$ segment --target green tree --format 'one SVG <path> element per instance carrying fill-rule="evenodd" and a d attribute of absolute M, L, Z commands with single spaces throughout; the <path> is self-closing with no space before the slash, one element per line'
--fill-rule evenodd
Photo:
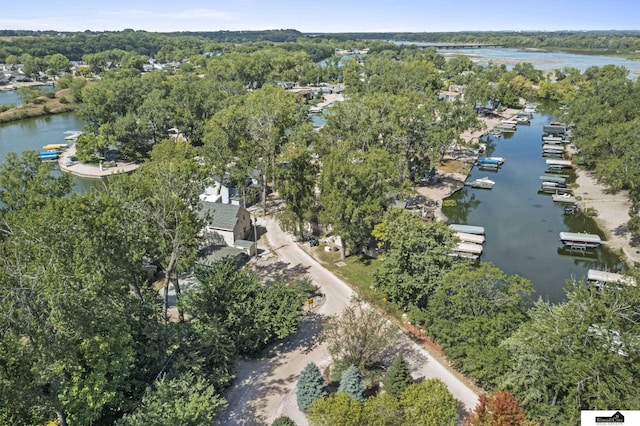
<path fill-rule="evenodd" d="M 148 389 L 143 397 L 140 405 L 133 413 L 125 415 L 117 424 L 124 426 L 144 426 L 148 425 L 159 426 L 164 425 L 199 426 L 212 423 L 217 415 L 226 408 L 227 403 L 203 377 L 195 377 L 192 373 L 186 373 L 177 378 L 171 379 L 164 378 L 157 381 L 152 388 Z"/>
<path fill-rule="evenodd" d="M 316 399 L 309 408 L 307 415 L 310 425 L 341 426 L 357 426 L 362 425 L 361 418 L 362 404 L 344 392 L 338 392 L 336 394 Z"/>
<path fill-rule="evenodd" d="M 385 214 L 383 221 L 386 230 L 388 250 L 385 255 L 385 260 L 380 269 L 375 272 L 376 287 L 384 296 L 398 304 L 402 309 L 408 309 L 413 306 L 420 307 L 426 307 L 430 296 L 436 287 L 438 278 L 453 266 L 454 260 L 449 254 L 455 243 L 453 232 L 446 225 L 437 222 L 429 223 L 421 221 L 416 215 L 403 209 L 389 209 Z"/>
<path fill-rule="evenodd" d="M 510 357 L 505 348 L 500 347 L 500 343 L 517 329 L 519 325 L 527 321 L 528 301 L 533 289 L 529 281 L 516 275 L 508 276 L 491 264 L 483 262 L 476 269 L 461 265 L 445 274 L 440 281 L 429 302 L 429 308 L 425 310 L 427 321 L 426 326 L 430 333 L 456 363 L 473 378 L 488 387 L 494 387 L 497 383 L 510 368 Z"/>
<path fill-rule="evenodd" d="M 394 360 L 386 373 L 384 381 L 384 390 L 392 396 L 398 398 L 402 393 L 413 381 L 408 365 L 401 353 Z"/>
<path fill-rule="evenodd" d="M 328 352 L 335 361 L 341 361 L 347 364 L 352 364 L 363 370 L 381 362 L 385 356 L 395 332 L 393 325 L 375 310 L 360 299 L 356 299 L 338 316 L 332 317 L 327 320 L 324 327 L 324 337 L 328 343 Z"/>
<path fill-rule="evenodd" d="M 246 121 L 246 137 L 240 147 L 238 154 L 245 159 L 244 163 L 257 168 L 261 173 L 261 178 L 263 209 L 263 213 L 266 214 L 266 207 L 267 185 L 274 177 L 276 164 L 276 158 L 286 138 L 288 132 L 292 132 L 305 121 L 306 111 L 299 96 L 285 91 L 281 88 L 267 85 L 249 95 L 244 103 L 242 112 Z"/>
<path fill-rule="evenodd" d="M 275 177 L 274 188 L 286 204 L 277 216 L 283 229 L 292 231 L 302 239 L 306 223 L 311 217 L 315 199 L 316 174 L 318 167 L 312 160 L 312 155 L 305 143 L 291 143 L 285 147 L 281 156 L 281 161 L 275 171 Z"/>
<path fill-rule="evenodd" d="M 361 376 L 359 370 L 352 363 L 346 370 L 343 374 L 339 385 L 338 392 L 344 392 L 348 395 L 354 399 L 359 402 L 364 402 L 364 388 Z"/>
<path fill-rule="evenodd" d="M 427 379 L 418 384 L 409 385 L 400 396 L 400 403 L 403 409 L 404 415 L 404 424 L 418 424 L 428 426 L 454 426 L 458 420 L 458 414 L 456 406 L 456 401 L 449 391 L 444 383 L 438 379 Z"/>
<path fill-rule="evenodd" d="M 636 406 L 640 397 L 638 389 L 633 384 L 640 373 L 638 367 L 640 354 L 634 349 L 638 344 L 639 326 L 637 306 L 640 306 L 639 296 L 635 287 L 617 284 L 597 287 L 584 282 L 568 282 L 567 287 L 567 301 L 553 306 L 538 300 L 530 312 L 531 320 L 522 324 L 518 330 L 503 343 L 513 361 L 513 367 L 503 378 L 500 383 L 501 388 L 509 389 L 518 397 L 533 419 L 545 423 L 550 421 L 569 424 L 577 423 L 580 418 L 580 410 L 589 409 L 594 410 L 614 406 L 624 409 Z"/>
<path fill-rule="evenodd" d="M 323 223 L 331 226 L 335 234 L 342 238 L 341 255 L 344 259 L 348 246 L 353 254 L 359 253 L 367 241 L 375 224 L 379 221 L 387 201 L 386 194 L 393 188 L 397 188 L 400 176 L 395 157 L 389 155 L 387 151 L 379 148 L 372 148 L 368 150 L 352 149 L 347 143 L 335 150 L 324 160 L 319 184 L 321 209 L 320 216 Z"/>
<path fill-rule="evenodd" d="M 403 420 L 403 412 L 399 400 L 395 397 L 388 393 L 380 393 L 373 397 L 367 398 L 364 402 L 362 409 L 362 424 L 373 426 L 400 426 L 404 425 Z"/>
<path fill-rule="evenodd" d="M 47 69 L 48 73 L 52 75 L 57 76 L 61 75 L 70 71 L 71 67 L 71 63 L 67 57 L 59 53 L 51 55 L 44 58 L 47 62 Z"/>
<path fill-rule="evenodd" d="M 314 401 L 327 395 L 326 384 L 319 369 L 316 364 L 310 363 L 305 366 L 298 379 L 296 391 L 296 395 L 298 406 L 302 411 L 307 411 L 311 406 Z"/>
<path fill-rule="evenodd" d="M 0 325 L 4 331 L 4 340 L 14 352 L 2 353 L 0 364 L 11 366 L 8 370 L 3 369 L 0 375 L 3 385 L 0 404 L 10 413 L 23 408 L 14 396 L 26 396 L 32 408 L 26 412 L 30 416 L 22 421 L 35 425 L 56 416 L 60 424 L 90 424 L 99 418 L 104 407 L 116 403 L 127 379 L 133 362 L 132 339 L 123 301 L 129 297 L 129 276 L 123 268 L 126 251 L 122 243 L 103 226 L 113 213 L 97 198 L 76 197 L 52 200 L 38 209 L 22 209 L 6 213 L 3 225 L 2 257 Z"/>
<path fill-rule="evenodd" d="M 54 168 L 53 163 L 42 162 L 35 151 L 25 151 L 20 157 L 14 152 L 8 153 L 3 164 L 0 169 L 0 198 L 6 210 L 35 209 L 42 208 L 49 200 L 62 197 L 70 193 L 74 179 L 70 174 L 63 174 L 59 176 L 55 176 L 51 173 Z"/>

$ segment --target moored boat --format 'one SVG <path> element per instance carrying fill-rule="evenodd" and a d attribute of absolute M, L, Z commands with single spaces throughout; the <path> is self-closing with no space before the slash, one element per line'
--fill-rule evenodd
<path fill-rule="evenodd" d="M 69 134 L 63 138 L 66 140 L 71 141 L 78 139 L 79 137 L 82 133 L 81 131 L 68 131 L 70 132 L 64 132 Z"/>
<path fill-rule="evenodd" d="M 45 151 L 60 151 L 65 149 L 68 148 L 68 144 L 64 143 L 62 144 L 51 144 L 45 145 L 41 148 Z"/>
<path fill-rule="evenodd" d="M 494 186 L 495 182 L 495 181 L 491 180 L 487 177 L 483 177 L 485 178 L 479 178 L 472 181 L 466 183 L 466 185 L 475 188 L 486 189 L 490 189 Z"/>
<path fill-rule="evenodd" d="M 38 158 L 41 160 L 54 160 L 58 159 L 59 155 L 60 154 L 56 151 L 42 151 L 38 153 Z"/>
<path fill-rule="evenodd" d="M 577 200 L 574 196 L 569 193 L 563 193 L 561 194 L 553 194 L 551 199 L 555 202 L 576 204 Z"/>

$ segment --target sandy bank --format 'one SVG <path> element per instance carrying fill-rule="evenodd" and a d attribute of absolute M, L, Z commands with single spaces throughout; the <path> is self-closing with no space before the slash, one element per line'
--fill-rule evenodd
<path fill-rule="evenodd" d="M 620 254 L 631 267 L 634 263 L 640 265 L 640 239 L 629 231 L 626 224 L 630 220 L 629 211 L 631 204 L 629 198 L 628 191 L 620 191 L 616 193 L 609 192 L 605 186 L 598 183 L 593 174 L 584 170 L 578 169 L 576 182 L 578 186 L 574 192 L 579 199 L 579 204 L 582 209 L 593 209 L 597 214 L 594 218 L 599 227 L 606 235 L 606 245 L 612 250 Z"/>

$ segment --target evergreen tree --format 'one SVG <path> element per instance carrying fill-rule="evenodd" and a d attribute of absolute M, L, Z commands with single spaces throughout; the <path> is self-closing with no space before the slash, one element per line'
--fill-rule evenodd
<path fill-rule="evenodd" d="M 324 379 L 318 367 L 313 363 L 309 363 L 302 371 L 298 380 L 296 394 L 298 406 L 300 410 L 305 411 L 308 409 L 312 402 L 319 398 L 327 395 L 326 386 Z"/>
<path fill-rule="evenodd" d="M 362 378 L 358 370 L 355 365 L 351 364 L 344 373 L 341 380 L 338 390 L 338 392 L 345 392 L 354 399 L 359 402 L 364 402 L 363 387 Z"/>
<path fill-rule="evenodd" d="M 391 395 L 398 398 L 404 390 L 412 383 L 412 377 L 407 363 L 401 353 L 393 361 L 386 374 L 384 382 L 384 389 Z"/>

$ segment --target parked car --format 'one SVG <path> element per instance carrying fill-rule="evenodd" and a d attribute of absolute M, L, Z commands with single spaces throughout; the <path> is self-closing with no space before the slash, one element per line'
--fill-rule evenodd
<path fill-rule="evenodd" d="M 319 240 L 316 236 L 312 235 L 310 236 L 309 236 L 308 240 L 311 247 L 314 247 L 319 245 Z"/>

